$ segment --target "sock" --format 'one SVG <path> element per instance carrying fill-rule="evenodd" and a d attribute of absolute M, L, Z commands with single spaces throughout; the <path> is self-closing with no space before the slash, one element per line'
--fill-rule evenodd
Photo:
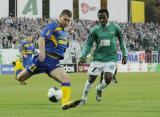
<path fill-rule="evenodd" d="M 87 96 L 89 92 L 90 88 L 91 90 L 92 84 L 91 82 L 90 84 L 88 80 L 87 80 L 83 90 L 83 94 L 82 99 L 88 98 L 87 97 Z"/>
<path fill-rule="evenodd" d="M 19 59 L 15 61 L 13 65 L 14 66 L 14 70 L 16 75 L 17 78 L 17 76 L 24 68 L 22 64 L 22 63 L 21 59 Z"/>
<path fill-rule="evenodd" d="M 103 90 L 107 85 L 104 79 L 103 79 L 101 83 L 97 86 L 98 90 Z"/>
<path fill-rule="evenodd" d="M 66 104 L 68 101 L 69 103 L 71 91 L 70 85 L 72 85 L 68 82 L 64 82 L 66 83 L 62 83 L 62 88 L 61 86 L 62 94 L 63 94 L 61 102 L 62 102 L 62 105 Z"/>

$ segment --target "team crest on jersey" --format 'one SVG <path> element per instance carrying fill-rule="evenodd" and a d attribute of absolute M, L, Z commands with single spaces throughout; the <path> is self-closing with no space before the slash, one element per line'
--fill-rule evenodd
<path fill-rule="evenodd" d="M 100 41 L 100 46 L 110 46 L 110 40 L 104 39 Z"/>

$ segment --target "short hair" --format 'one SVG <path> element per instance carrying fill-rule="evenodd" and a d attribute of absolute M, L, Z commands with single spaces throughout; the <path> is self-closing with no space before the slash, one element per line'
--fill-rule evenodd
<path fill-rule="evenodd" d="M 62 11 L 60 15 L 61 16 L 66 15 L 70 17 L 72 17 L 72 12 L 70 10 L 66 9 Z"/>
<path fill-rule="evenodd" d="M 101 9 L 98 11 L 98 15 L 100 13 L 106 13 L 107 17 L 109 17 L 109 13 L 107 9 Z"/>

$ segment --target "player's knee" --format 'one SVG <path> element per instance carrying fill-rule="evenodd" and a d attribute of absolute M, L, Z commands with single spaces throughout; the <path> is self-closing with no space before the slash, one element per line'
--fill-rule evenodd
<path fill-rule="evenodd" d="M 60 83 L 70 83 L 70 80 L 68 79 L 64 80 L 64 78 L 61 82 L 60 80 Z"/>
<path fill-rule="evenodd" d="M 25 78 L 18 74 L 16 78 L 16 80 L 20 81 L 21 82 L 25 81 Z"/>
<path fill-rule="evenodd" d="M 21 78 L 17 76 L 16 79 L 17 80 L 21 82 Z"/>
<path fill-rule="evenodd" d="M 105 75 L 104 77 L 106 84 L 110 84 L 110 83 L 112 80 L 113 74 L 109 72 L 105 73 Z"/>
<path fill-rule="evenodd" d="M 22 77 L 21 79 L 20 75 L 17 75 L 16 80 L 21 81 L 22 81 Z"/>
<path fill-rule="evenodd" d="M 94 80 L 92 79 L 88 79 L 89 84 L 90 83 L 94 83 Z"/>
<path fill-rule="evenodd" d="M 95 81 L 97 76 L 90 75 L 88 81 L 90 83 L 94 83 L 94 81 Z"/>
<path fill-rule="evenodd" d="M 49 76 L 50 77 L 54 79 L 56 81 L 60 83 L 65 83 L 66 82 L 70 83 L 70 78 L 66 75 L 62 75 L 62 73 L 60 77 L 60 75 L 56 76 L 52 75 L 53 74 L 48 74 Z"/>

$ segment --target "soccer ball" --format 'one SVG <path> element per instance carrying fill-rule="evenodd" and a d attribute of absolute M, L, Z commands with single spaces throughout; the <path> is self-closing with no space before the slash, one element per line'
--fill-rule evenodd
<path fill-rule="evenodd" d="M 48 92 L 48 98 L 51 102 L 55 102 L 54 103 L 59 101 L 60 99 L 61 101 L 62 95 L 62 91 L 56 87 L 51 87 Z"/>

